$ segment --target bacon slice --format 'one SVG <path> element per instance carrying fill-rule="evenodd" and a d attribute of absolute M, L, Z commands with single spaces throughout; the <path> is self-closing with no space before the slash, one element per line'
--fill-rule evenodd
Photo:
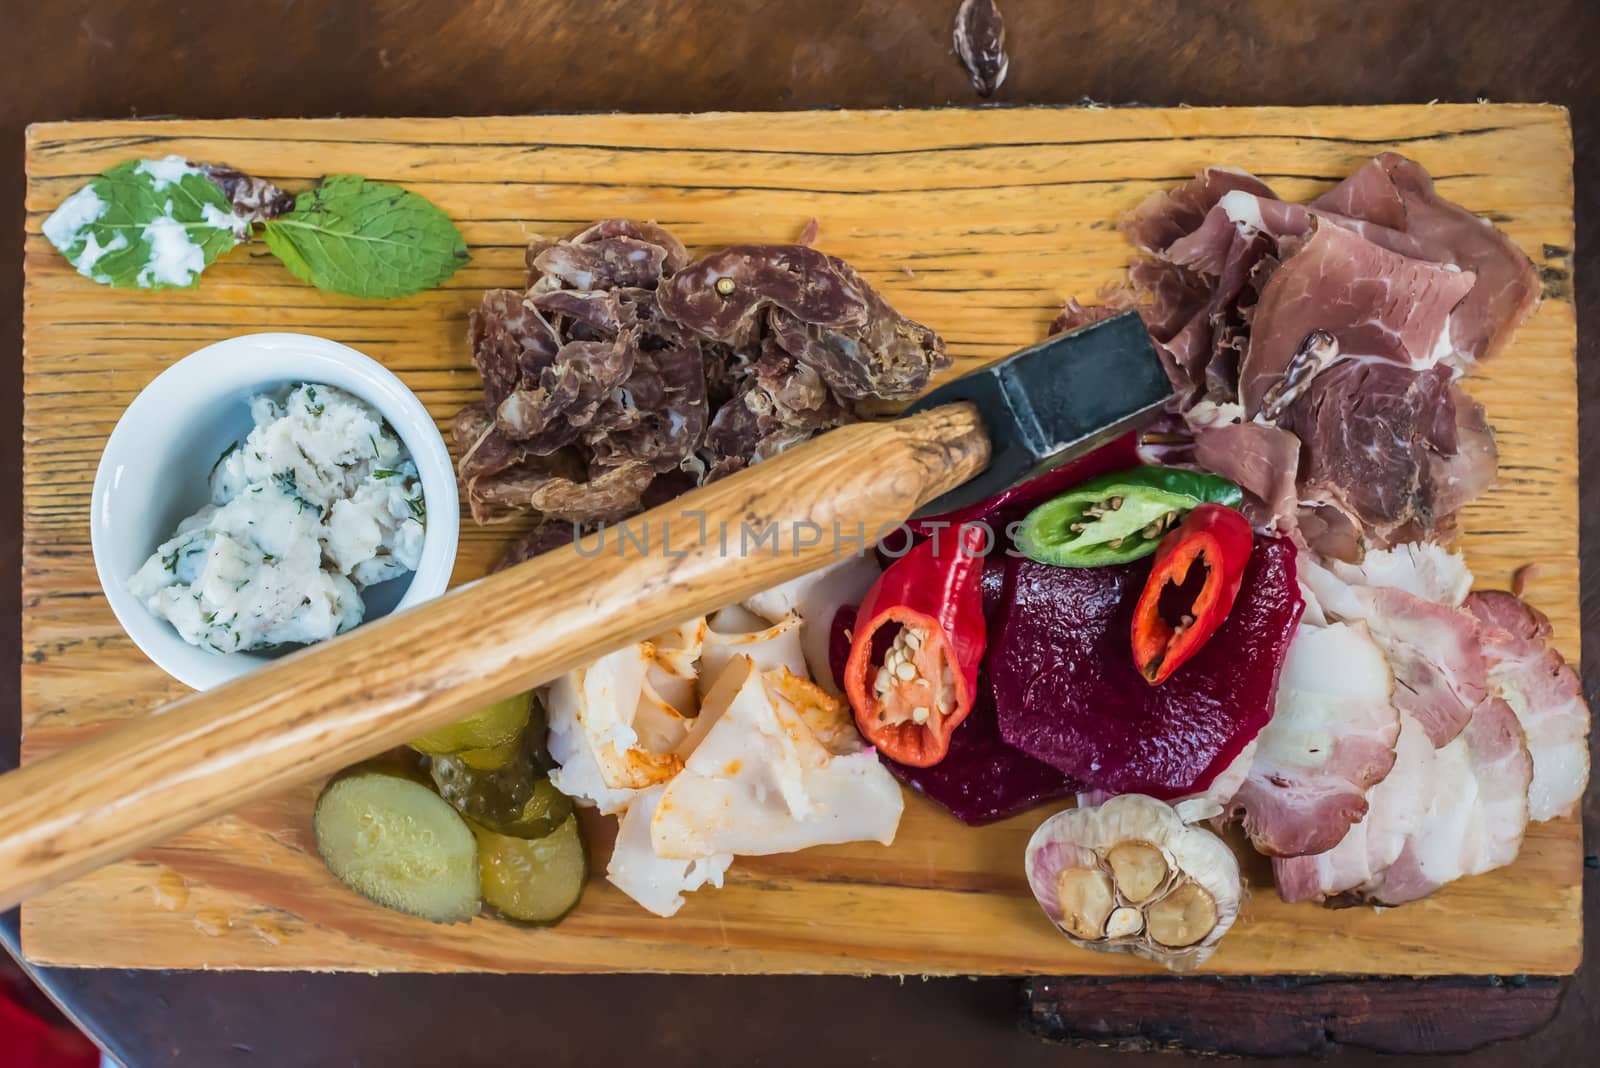
<path fill-rule="evenodd" d="M 1366 792 L 1390 774 L 1400 722 L 1393 700 L 1394 680 L 1383 652 L 1363 624 L 1334 623 L 1324 627 L 1300 626 L 1292 640 L 1279 684 L 1274 717 L 1258 736 L 1255 758 L 1232 806 L 1244 814 L 1243 825 L 1257 850 L 1271 857 L 1319 853 L 1335 846 L 1367 812 Z"/>
<path fill-rule="evenodd" d="M 1516 857 L 1528 819 L 1528 788 L 1532 778 L 1532 762 L 1517 716 L 1504 701 L 1490 696 L 1478 705 L 1462 735 L 1435 752 L 1434 784 L 1425 813 L 1408 835 L 1396 860 L 1353 892 L 1360 899 L 1392 906 L 1423 897 L 1449 882 L 1508 864 Z"/>
<path fill-rule="evenodd" d="M 1490 663 L 1488 679 L 1492 691 L 1513 709 L 1525 733 L 1533 767 L 1529 796 L 1529 817 L 1539 821 L 1573 814 L 1587 784 L 1589 765 L 1588 739 L 1589 713 L 1576 673 L 1549 644 L 1551 628 L 1547 617 L 1507 591 L 1490 590 L 1473 592 L 1464 605 L 1482 624 L 1483 644 Z"/>
<path fill-rule="evenodd" d="M 1331 849 L 1318 854 L 1273 859 L 1274 880 L 1281 898 L 1289 902 L 1330 900 L 1364 885 L 1395 862 L 1425 813 L 1435 789 L 1434 774 L 1435 749 L 1417 719 L 1402 712 L 1393 766 L 1388 775 L 1368 792 L 1368 813 Z"/>
<path fill-rule="evenodd" d="M 1353 585 L 1347 580 L 1396 581 L 1395 573 L 1375 564 L 1371 573 L 1348 567 L 1340 575 L 1307 559 L 1299 567 L 1299 576 L 1328 618 L 1365 621 L 1387 657 L 1396 681 L 1395 702 L 1402 710 L 1416 717 L 1436 747 L 1446 744 L 1463 730 L 1477 705 L 1488 695 L 1487 667 L 1478 640 L 1478 625 L 1470 612 L 1452 605 L 1435 603 L 1395 585 Z M 1446 580 L 1417 577 L 1407 580 L 1413 589 L 1442 584 Z"/>

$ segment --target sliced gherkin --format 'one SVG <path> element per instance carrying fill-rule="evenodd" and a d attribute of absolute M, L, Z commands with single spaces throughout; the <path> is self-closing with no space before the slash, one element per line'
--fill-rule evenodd
<path fill-rule="evenodd" d="M 478 842 L 481 886 L 484 904 L 501 918 L 522 924 L 545 926 L 556 923 L 575 907 L 580 899 L 587 876 L 587 854 L 576 816 L 570 814 L 554 832 L 535 840 L 497 834 L 480 826 L 472 827 Z"/>
<path fill-rule="evenodd" d="M 411 747 L 427 755 L 458 753 L 467 750 L 494 749 L 512 742 L 521 734 L 528 722 L 533 705 L 532 693 L 524 693 L 489 705 L 461 720 L 418 737 L 410 742 Z"/>

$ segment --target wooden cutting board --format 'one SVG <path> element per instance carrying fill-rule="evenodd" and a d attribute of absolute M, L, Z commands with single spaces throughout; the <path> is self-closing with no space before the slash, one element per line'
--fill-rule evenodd
<path fill-rule="evenodd" d="M 1471 379 L 1500 436 L 1501 484 L 1466 511 L 1463 543 L 1481 585 L 1506 585 L 1517 566 L 1535 564 L 1527 595 L 1553 619 L 1561 648 L 1578 651 L 1575 324 L 1569 277 L 1573 229 L 1572 147 L 1567 113 L 1558 107 L 1485 105 L 1322 109 L 1008 110 L 309 121 L 126 121 L 38 125 L 28 130 L 24 383 L 23 760 L 32 760 L 184 694 L 122 635 L 99 590 L 89 550 L 89 488 L 105 437 L 136 392 L 170 362 L 225 335 L 264 330 L 312 331 L 355 346 L 400 374 L 442 424 L 480 389 L 464 340 L 466 314 L 486 287 L 520 285 L 526 237 L 564 234 L 607 215 L 655 218 L 697 248 L 743 241 L 792 241 L 815 215 L 823 248 L 856 264 L 902 311 L 942 332 L 963 371 L 1039 339 L 1064 296 L 1092 297 L 1131 257 L 1115 219 L 1144 196 L 1215 162 L 1249 168 L 1291 198 L 1311 197 L 1386 148 L 1412 155 L 1436 175 L 1443 193 L 1505 228 L 1544 271 L 1546 299 L 1507 353 Z M 21 919 L 24 953 L 36 963 L 125 967 L 397 970 L 1004 973 L 1129 973 L 1155 970 L 1129 957 L 1081 952 L 1056 935 L 1030 897 L 1022 874 L 1022 846 L 1045 811 L 970 830 L 912 796 L 896 842 L 738 860 L 724 890 L 696 892 L 676 919 L 655 919 L 596 876 L 578 910 L 556 929 L 532 932 L 485 920 L 446 929 L 367 905 L 328 875 L 311 848 L 309 785 L 27 902 Z M 229 253 L 192 291 L 157 294 L 108 290 L 79 277 L 39 234 L 44 216 L 88 177 L 124 159 L 172 154 L 229 164 L 297 189 L 326 173 L 351 172 L 403 184 L 433 199 L 462 226 L 474 259 L 442 289 L 390 304 L 335 297 L 298 283 L 256 244 Z M 1582 850 L 1577 822 L 1533 825 L 1515 866 L 1461 882 L 1403 910 L 1329 910 L 1277 900 L 1264 861 L 1248 866 L 1257 891 L 1208 968 L 1223 973 L 1568 973 L 1580 960 Z M 465 518 L 456 582 L 483 574 L 516 529 L 477 529 Z M 590 822 L 596 872 L 603 871 L 611 820 Z"/>

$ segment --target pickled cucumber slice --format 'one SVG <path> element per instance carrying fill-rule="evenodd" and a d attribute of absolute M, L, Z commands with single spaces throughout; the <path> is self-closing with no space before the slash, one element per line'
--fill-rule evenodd
<path fill-rule="evenodd" d="M 504 767 L 515 759 L 521 747 L 521 739 L 518 738 L 499 746 L 488 748 L 463 750 L 453 755 L 469 768 L 480 771 L 493 771 Z"/>
<path fill-rule="evenodd" d="M 479 911 L 480 882 L 478 849 L 474 834 L 456 810 L 423 785 L 388 769 L 357 769 L 333 780 L 320 795 L 313 815 L 316 847 L 332 873 L 352 890 L 385 907 L 441 923 L 467 921 Z"/>
<path fill-rule="evenodd" d="M 554 832 L 535 840 L 500 835 L 477 825 L 472 828 L 477 837 L 483 902 L 500 917 L 517 923 L 544 926 L 556 923 L 575 907 L 580 899 L 587 875 L 586 851 L 576 817 L 570 815 Z"/>
<path fill-rule="evenodd" d="M 499 834 L 529 839 L 540 838 L 553 832 L 572 814 L 572 801 L 555 788 L 543 770 L 536 767 L 525 746 L 504 766 L 489 771 L 472 767 L 462 754 L 429 758 L 429 773 L 440 796 L 468 818 Z"/>
<path fill-rule="evenodd" d="M 492 749 L 514 741 L 522 732 L 529 719 L 532 706 L 532 693 L 524 693 L 487 706 L 461 720 L 416 738 L 410 743 L 411 747 L 425 754 L 452 754 L 467 750 Z"/>

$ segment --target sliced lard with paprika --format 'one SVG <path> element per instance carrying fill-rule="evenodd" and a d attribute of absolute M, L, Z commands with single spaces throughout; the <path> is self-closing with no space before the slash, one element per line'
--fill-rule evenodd
<path fill-rule="evenodd" d="M 666 786 L 655 786 L 636 795 L 620 823 L 612 855 L 607 868 L 607 879 L 650 912 L 663 917 L 673 916 L 685 903 L 684 894 L 708 885 L 720 888 L 733 856 L 725 853 L 685 860 L 662 858 L 655 853 L 651 838 L 652 819 L 666 790 Z"/>
<path fill-rule="evenodd" d="M 807 669 L 801 641 L 801 618 L 792 612 L 771 623 L 741 606 L 730 606 L 720 610 L 710 618 L 701 653 L 701 677 L 714 683 L 737 656 L 748 656 L 763 670 L 781 667 L 796 673 L 805 673 Z"/>
<path fill-rule="evenodd" d="M 882 571 L 873 555 L 847 557 L 818 571 L 805 575 L 744 601 L 741 607 L 775 625 L 792 615 L 800 619 L 800 639 L 806 666 L 812 679 L 830 694 L 839 695 L 843 692 L 833 678 L 830 662 L 830 641 L 833 622 L 841 607 L 858 605 Z"/>
<path fill-rule="evenodd" d="M 684 770 L 668 785 L 651 818 L 653 850 L 662 858 L 693 859 L 721 854 L 758 855 L 789 852 L 818 845 L 868 840 L 891 844 L 904 806 L 899 787 L 873 753 L 842 731 L 830 733 L 840 751 L 830 750 L 799 709 L 770 684 L 750 658 L 741 656 L 732 661 L 707 694 L 700 717 L 710 725 L 686 759 Z M 831 702 L 835 717 L 843 724 L 849 715 L 837 701 Z"/>
<path fill-rule="evenodd" d="M 553 771 L 550 779 L 562 792 L 611 814 L 629 804 L 633 792 L 666 782 L 682 768 L 682 760 L 674 751 L 688 734 L 692 720 L 666 702 L 646 693 L 647 679 L 656 665 L 649 643 L 619 649 L 556 680 L 549 689 L 546 702 L 550 726 L 549 745 L 552 756 L 561 766 Z"/>

